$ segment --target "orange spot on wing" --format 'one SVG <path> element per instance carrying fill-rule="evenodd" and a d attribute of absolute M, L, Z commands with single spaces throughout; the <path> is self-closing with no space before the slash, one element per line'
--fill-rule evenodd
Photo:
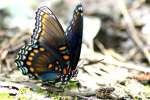
<path fill-rule="evenodd" d="M 68 55 L 64 55 L 63 58 L 65 60 L 69 60 L 70 58 L 70 56 Z"/>
<path fill-rule="evenodd" d="M 68 47 L 65 46 L 63 46 L 59 48 L 59 51 L 63 51 Z"/>
<path fill-rule="evenodd" d="M 48 67 L 50 70 L 52 68 L 52 64 L 49 64 Z"/>
<path fill-rule="evenodd" d="M 33 50 L 34 53 L 38 53 L 40 51 L 36 49 Z"/>
<path fill-rule="evenodd" d="M 34 70 L 31 66 L 30 71 L 33 72 L 34 72 Z"/>
<path fill-rule="evenodd" d="M 30 56 L 34 56 L 35 55 L 32 51 L 30 54 Z"/>
<path fill-rule="evenodd" d="M 45 32 L 43 30 L 47 29 L 46 28 L 43 24 L 42 28 L 42 32 Z M 44 23 L 44 22 L 43 21 L 43 23 Z"/>
<path fill-rule="evenodd" d="M 46 49 L 42 48 L 39 48 L 40 51 L 44 51 Z"/>
<path fill-rule="evenodd" d="M 42 15 L 42 23 L 44 23 L 48 20 L 45 19 L 48 17 L 48 14 L 46 13 Z"/>
<path fill-rule="evenodd" d="M 34 59 L 32 57 L 28 57 L 28 60 L 32 61 Z"/>
<path fill-rule="evenodd" d="M 29 61 L 27 61 L 26 64 L 30 66 L 32 63 Z"/>

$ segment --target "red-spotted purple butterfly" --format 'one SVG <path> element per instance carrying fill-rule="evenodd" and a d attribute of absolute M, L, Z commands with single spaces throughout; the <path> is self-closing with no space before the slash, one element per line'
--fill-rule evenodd
<path fill-rule="evenodd" d="M 25 75 L 29 75 L 29 77 L 30 77 L 44 81 L 53 82 L 65 82 L 70 80 L 71 78 L 76 76 L 77 72 L 77 65 L 80 55 L 82 39 L 83 23 L 83 8 L 81 4 L 80 4 L 76 6 L 76 7 L 73 14 L 73 18 L 68 28 L 67 27 L 66 35 L 65 33 L 57 18 L 49 8 L 44 6 L 44 7 L 39 8 L 36 13 L 36 18 L 35 28 L 33 31 L 30 42 L 26 44 L 22 47 L 18 53 L 15 61 L 16 65 L 21 72 Z"/>

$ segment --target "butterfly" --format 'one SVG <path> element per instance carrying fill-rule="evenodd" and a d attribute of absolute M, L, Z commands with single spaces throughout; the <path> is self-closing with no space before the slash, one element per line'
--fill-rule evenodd
<path fill-rule="evenodd" d="M 81 4 L 78 4 L 75 8 L 73 13 L 73 17 L 70 23 L 65 32 L 62 27 L 58 20 L 54 14 L 49 8 L 45 6 L 38 8 L 35 19 L 36 20 L 35 25 L 35 29 L 34 27 L 33 33 L 29 42 L 24 45 L 19 51 L 16 58 L 15 63 L 17 67 L 22 73 L 24 75 L 28 75 L 30 78 L 37 79 L 44 81 L 53 82 L 64 82 L 69 81 L 73 76 L 74 78 L 77 74 L 77 65 L 79 60 L 81 48 L 83 29 L 83 8 Z"/>

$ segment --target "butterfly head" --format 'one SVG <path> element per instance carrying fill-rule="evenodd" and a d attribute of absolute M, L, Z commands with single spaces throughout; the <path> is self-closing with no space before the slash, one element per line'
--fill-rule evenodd
<path fill-rule="evenodd" d="M 74 10 L 75 15 L 78 15 L 83 16 L 83 6 L 80 4 L 76 6 L 75 11 Z"/>

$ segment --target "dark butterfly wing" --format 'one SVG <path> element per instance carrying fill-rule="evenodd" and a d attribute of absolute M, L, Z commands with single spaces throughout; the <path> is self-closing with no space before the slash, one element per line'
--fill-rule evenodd
<path fill-rule="evenodd" d="M 55 48 L 56 50 L 57 48 L 57 47 L 61 45 L 66 43 L 66 41 L 67 41 L 62 27 L 53 13 L 49 8 L 44 6 L 44 7 L 39 8 L 37 12 L 36 13 L 36 19 L 35 28 L 33 32 L 32 39 L 31 41 L 34 42 L 36 42 L 36 40 L 40 41 L 40 43 L 42 43 L 44 45 Z"/>
<path fill-rule="evenodd" d="M 51 50 L 53 49 L 47 49 L 40 45 L 36 44 L 27 44 L 23 47 L 22 47 L 17 56 L 16 60 L 16 64 L 19 69 L 24 75 L 29 75 L 33 77 L 31 78 L 36 78 L 40 79 L 44 81 L 54 81 L 58 78 L 60 77 L 61 73 L 61 65 L 59 65 L 59 61 L 56 60 L 60 58 L 54 51 Z"/>
<path fill-rule="evenodd" d="M 17 67 L 21 70 L 23 74 L 32 76 L 32 77 L 40 79 L 44 81 L 52 81 L 56 82 L 57 81 L 63 81 L 68 80 L 64 76 L 68 74 L 69 72 L 70 56 L 69 51 L 68 47 L 69 48 L 68 44 L 67 39 L 61 26 L 57 19 L 50 9 L 46 7 L 40 7 L 36 13 L 36 19 L 35 28 L 31 37 L 31 39 L 30 43 L 26 44 L 19 52 L 16 59 L 16 63 Z"/>
<path fill-rule="evenodd" d="M 71 51 L 70 49 L 71 59 L 70 65 L 73 71 L 74 70 L 75 70 L 80 56 L 81 46 L 82 41 L 83 27 L 83 8 L 81 4 L 77 5 L 74 11 L 73 18 L 69 27 L 68 26 L 66 33 L 67 31 L 67 36 L 69 43 L 70 47 Z"/>

